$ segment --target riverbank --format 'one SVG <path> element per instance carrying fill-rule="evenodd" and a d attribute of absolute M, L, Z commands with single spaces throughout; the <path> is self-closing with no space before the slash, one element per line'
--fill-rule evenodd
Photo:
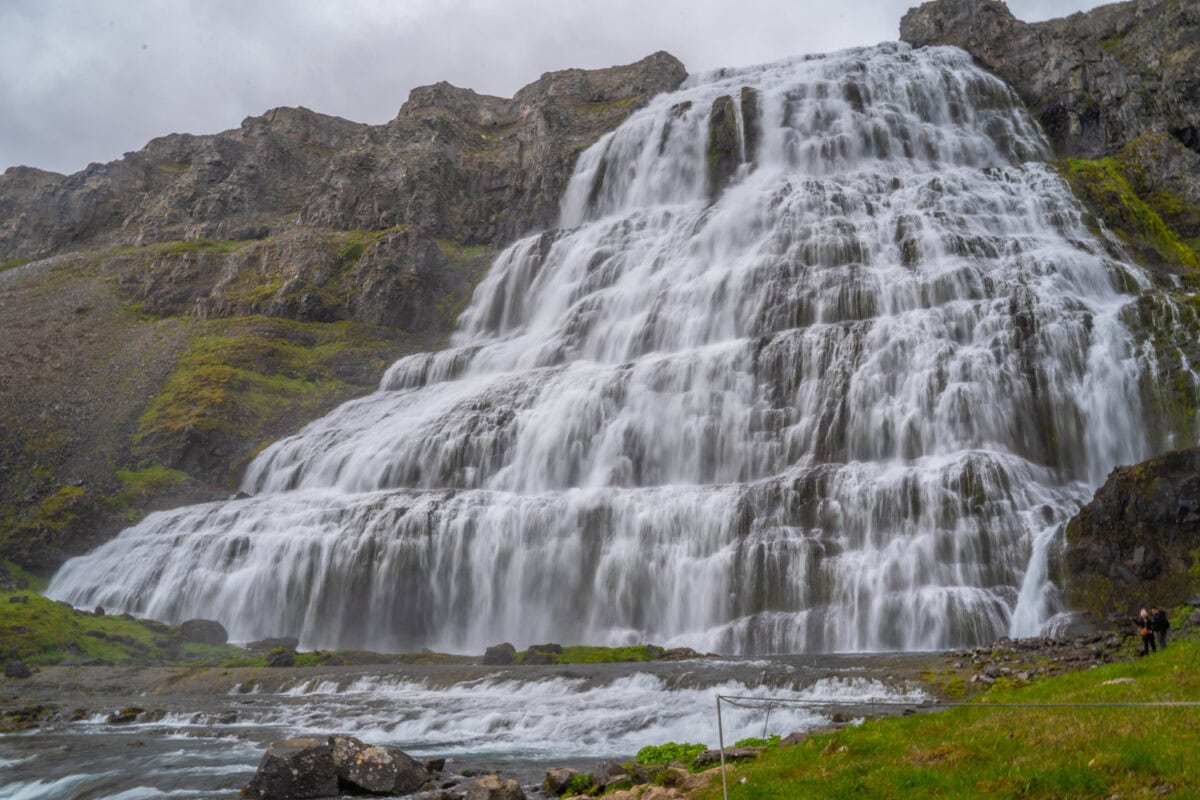
<path fill-rule="evenodd" d="M 739 769 L 738 778 L 771 785 L 797 769 L 794 759 L 831 767 L 843 745 L 856 754 L 891 753 L 840 766 L 847 776 L 916 766 L 941 770 L 941 756 L 904 749 L 945 746 L 948 763 L 979 758 L 973 749 L 960 753 L 955 730 L 972 718 L 913 730 L 886 727 L 866 740 L 839 738 L 873 730 L 881 710 L 868 703 L 885 699 L 893 717 L 967 699 L 982 704 L 1004 697 L 1072 697 L 1098 691 L 1090 675 L 1141 681 L 1136 691 L 1165 687 L 1178 697 L 1191 696 L 1191 684 L 1176 688 L 1171 670 L 1196 661 L 1194 608 L 1173 613 L 1172 648 L 1152 659 L 1137 659 L 1132 628 L 1066 640 L 1019 640 L 948 652 L 693 659 L 613 663 L 484 665 L 479 656 L 460 663 L 313 664 L 288 667 L 198 663 L 102 665 L 34 664 L 30 677 L 0 680 L 0 752 L 0 761 L 29 791 L 21 797 L 66 797 L 54 776 L 67 775 L 80 786 L 139 797 L 168 791 L 191 797 L 226 796 L 247 782 L 268 742 L 292 736 L 339 732 L 400 748 L 419 758 L 447 757 L 454 774 L 499 772 L 517 777 L 532 792 L 550 766 L 570 766 L 587 773 L 601 760 L 627 761 L 643 746 L 673 741 L 717 743 L 713 695 L 786 696 L 833 704 L 838 709 L 726 709 L 726 740 L 799 732 L 804 743 Z M 1020 728 L 1064 724 L 1060 715 L 1032 721 L 1006 712 L 976 734 L 976 748 L 999 746 L 989 736 L 1026 735 Z M 1105 730 L 1071 724 L 1089 737 L 1103 736 Z M 1134 713 L 1129 719 L 1171 725 Z M 83 615 L 88 623 L 120 618 Z M 835 734 L 816 734 L 832 726 L 846 729 Z M 823 786 L 820 774 L 804 778 Z"/>

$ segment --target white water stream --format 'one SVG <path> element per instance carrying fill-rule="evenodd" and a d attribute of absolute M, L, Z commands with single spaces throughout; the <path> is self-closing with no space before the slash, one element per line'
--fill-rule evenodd
<path fill-rule="evenodd" d="M 931 649 L 1035 632 L 1060 608 L 1046 561 L 1055 533 L 1113 466 L 1145 456 L 1134 352 L 1116 313 L 1127 298 L 1114 289 L 1115 264 L 1085 228 L 1078 203 L 1044 160 L 1049 148 L 1013 92 L 953 48 L 913 50 L 894 44 L 691 78 L 679 92 L 659 97 L 580 157 L 565 199 L 561 229 L 521 240 L 501 254 L 475 295 L 448 350 L 406 358 L 389 369 L 378 392 L 345 405 L 263 452 L 244 476 L 250 498 L 154 514 L 93 553 L 68 562 L 51 583 L 51 597 L 175 621 L 197 616 L 220 619 L 237 640 L 296 634 L 305 646 L 480 651 L 489 644 L 652 642 L 734 653 Z M 712 201 L 706 147 L 709 110 L 722 95 L 738 99 L 744 86 L 756 90 L 757 120 L 739 119 L 739 153 L 754 155 Z"/>

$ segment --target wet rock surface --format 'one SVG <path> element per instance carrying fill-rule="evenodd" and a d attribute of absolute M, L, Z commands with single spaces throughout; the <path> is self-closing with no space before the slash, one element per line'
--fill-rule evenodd
<path fill-rule="evenodd" d="M 242 796 L 267 800 L 288 800 L 304 798 L 335 797 L 338 793 L 338 777 L 329 741 L 322 737 L 304 737 L 271 742 L 255 775 L 242 791 Z"/>
<path fill-rule="evenodd" d="M 1017 90 L 1061 153 L 1092 158 L 1110 153 L 1150 129 L 1166 131 L 1184 147 L 1200 153 L 1200 55 L 1200 7 L 1187 0 L 1143 0 L 1111 4 L 1064 18 L 1035 23 L 1019 21 L 1000 0 L 935 0 L 909 10 L 900 23 L 900 38 L 914 46 L 953 45 L 964 49 Z"/>
<path fill-rule="evenodd" d="M 1063 577 L 1069 602 L 1075 607 L 1087 609 L 1100 618 L 1115 612 L 1119 617 L 1153 605 L 1169 608 L 1182 604 L 1194 593 L 1197 556 L 1200 551 L 1200 447 L 1171 452 L 1143 463 L 1115 469 L 1089 502 L 1068 525 Z"/>

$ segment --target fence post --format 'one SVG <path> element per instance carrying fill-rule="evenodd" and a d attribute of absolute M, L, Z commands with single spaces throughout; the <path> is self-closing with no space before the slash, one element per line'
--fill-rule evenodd
<path fill-rule="evenodd" d="M 726 773 L 725 750 L 723 735 L 723 728 L 721 710 L 721 701 L 722 697 L 718 694 L 716 698 L 719 740 L 721 771 L 723 794 L 723 800 L 728 800 L 728 789 Z"/>

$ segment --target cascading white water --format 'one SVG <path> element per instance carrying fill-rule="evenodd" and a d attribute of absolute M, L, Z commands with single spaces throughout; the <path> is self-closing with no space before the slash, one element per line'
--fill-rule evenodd
<path fill-rule="evenodd" d="M 499 257 L 462 318 L 450 350 L 403 359 L 388 371 L 378 392 L 345 405 L 266 450 L 248 470 L 243 486 L 254 498 L 156 513 L 95 552 L 66 564 L 49 587 L 53 597 L 164 618 L 216 617 L 240 640 L 291 633 L 310 646 L 478 650 L 500 640 L 614 643 L 640 640 L 729 652 L 938 648 L 1035 630 L 1059 608 L 1044 565 L 1047 542 L 1113 465 L 1142 457 L 1137 362 L 1119 319 L 1114 264 L 1084 227 L 1077 200 L 1045 164 L 1046 144 L 1014 94 L 957 50 L 892 44 L 693 78 L 675 94 L 661 96 L 581 156 L 563 203 L 562 228 L 519 241 Z M 713 199 L 710 108 L 751 88 L 754 116 L 737 120 L 739 166 Z"/>

